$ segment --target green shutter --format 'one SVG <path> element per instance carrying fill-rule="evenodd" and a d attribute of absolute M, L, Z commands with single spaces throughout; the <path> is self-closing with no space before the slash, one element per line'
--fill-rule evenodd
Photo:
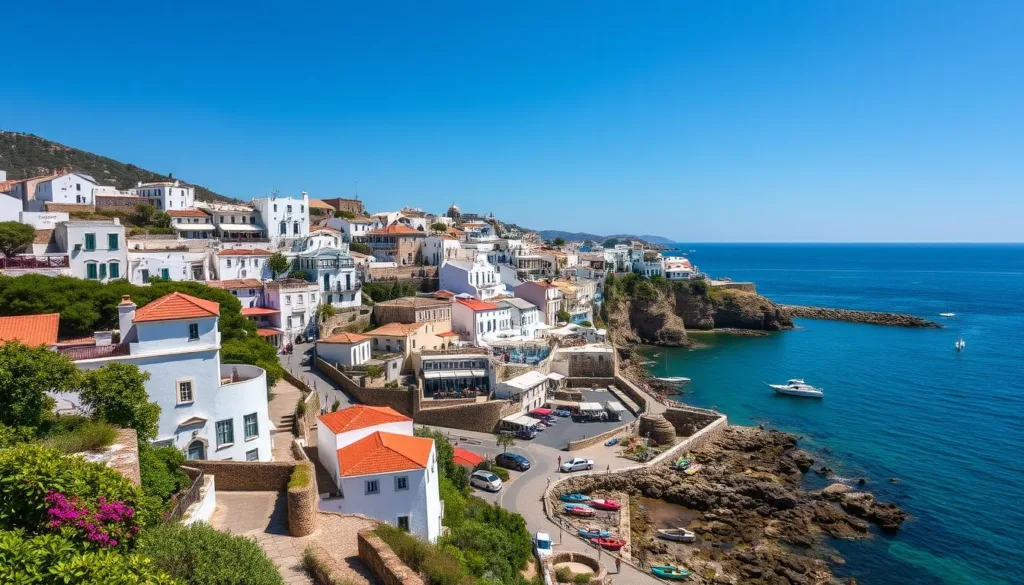
<path fill-rule="evenodd" d="M 97 265 L 94 263 L 89 263 L 86 265 L 87 271 L 87 279 L 97 279 Z"/>
<path fill-rule="evenodd" d="M 91 233 L 85 233 L 85 240 L 84 247 L 86 251 L 91 251 L 95 250 L 96 246 L 95 234 Z"/>
<path fill-rule="evenodd" d="M 161 268 L 161 278 L 165 280 L 169 280 L 169 269 L 165 268 Z"/>
<path fill-rule="evenodd" d="M 107 265 L 105 264 L 99 264 L 99 278 L 104 280 L 107 276 Z"/>
<path fill-rule="evenodd" d="M 108 235 L 108 250 L 117 250 L 119 246 L 118 243 L 118 234 L 114 233 Z"/>
<path fill-rule="evenodd" d="M 115 262 L 111 262 L 109 266 L 109 273 L 111 279 L 115 279 L 119 278 L 119 264 Z"/>

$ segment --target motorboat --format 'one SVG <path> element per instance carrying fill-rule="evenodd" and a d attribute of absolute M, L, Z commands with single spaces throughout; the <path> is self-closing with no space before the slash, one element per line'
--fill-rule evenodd
<path fill-rule="evenodd" d="M 656 377 L 655 379 L 660 382 L 672 386 L 682 386 L 690 383 L 691 379 L 686 377 L 673 376 L 671 377 Z"/>
<path fill-rule="evenodd" d="M 566 504 L 564 507 L 564 512 L 572 515 L 581 516 L 593 516 L 596 514 L 596 510 L 587 505 L 581 504 Z"/>
<path fill-rule="evenodd" d="M 694 542 L 696 539 L 696 534 L 692 531 L 687 530 L 683 528 L 672 528 L 670 529 L 657 529 L 656 536 L 661 539 L 679 542 Z"/>
<path fill-rule="evenodd" d="M 607 538 L 611 536 L 610 532 L 605 529 L 592 528 L 586 529 L 578 529 L 579 536 L 588 540 L 598 538 Z"/>
<path fill-rule="evenodd" d="M 962 337 L 958 337 L 958 339 L 955 343 L 955 348 L 957 351 L 961 351 L 965 348 L 966 344 Z"/>
<path fill-rule="evenodd" d="M 684 568 L 671 565 L 659 565 L 657 566 L 652 566 L 651 569 L 652 574 L 657 577 L 668 580 L 685 580 L 690 576 L 690 572 Z"/>
<path fill-rule="evenodd" d="M 588 502 L 591 498 L 585 494 L 579 493 L 566 493 L 568 494 L 563 494 L 559 497 L 563 502 L 576 503 L 583 503 Z"/>
<path fill-rule="evenodd" d="M 823 391 L 808 384 L 802 379 L 790 379 L 786 384 L 782 385 L 772 384 L 767 384 L 778 393 L 788 395 L 804 397 L 823 398 Z"/>
<path fill-rule="evenodd" d="M 588 505 L 598 510 L 615 511 L 620 509 L 622 505 L 618 500 L 610 499 L 591 499 L 588 503 Z"/>
<path fill-rule="evenodd" d="M 622 539 L 611 537 L 605 538 L 594 538 L 590 539 L 590 542 L 599 547 L 613 551 L 619 551 L 626 543 L 626 541 Z"/>
<path fill-rule="evenodd" d="M 957 316 L 956 315 L 956 313 L 950 312 L 944 312 L 939 314 L 939 316 L 948 318 Z"/>

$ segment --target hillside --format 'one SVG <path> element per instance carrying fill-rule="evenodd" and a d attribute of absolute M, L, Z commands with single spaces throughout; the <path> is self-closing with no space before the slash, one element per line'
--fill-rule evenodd
<path fill-rule="evenodd" d="M 70 168 L 92 176 L 101 184 L 117 186 L 120 190 L 134 187 L 139 182 L 151 182 L 178 179 L 185 182 L 182 178 L 157 173 L 126 163 L 57 143 L 34 135 L 0 130 L 0 170 L 7 171 L 8 180 L 24 179 Z M 237 202 L 237 200 L 214 192 L 205 187 L 189 183 L 194 186 L 197 199 L 207 201 Z"/>
<path fill-rule="evenodd" d="M 546 240 L 552 240 L 560 237 L 567 241 L 584 241 L 589 240 L 601 243 L 611 238 L 626 241 L 633 239 L 640 240 L 659 245 L 671 243 L 671 240 L 659 236 L 647 235 L 638 236 L 627 234 L 621 234 L 604 236 L 585 232 L 570 232 L 558 230 L 541 230 L 537 232 Z"/>

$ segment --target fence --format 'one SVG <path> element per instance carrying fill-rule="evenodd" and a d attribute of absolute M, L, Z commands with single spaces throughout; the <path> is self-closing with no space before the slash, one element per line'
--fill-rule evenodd
<path fill-rule="evenodd" d="M 0 258 L 0 269 L 25 269 L 48 268 L 65 268 L 69 267 L 69 259 L 67 255 L 61 255 L 59 256 L 22 256 L 6 257 Z"/>
<path fill-rule="evenodd" d="M 198 503 L 201 499 L 201 489 L 205 481 L 205 473 L 199 469 L 183 466 L 181 468 L 192 480 L 190 487 L 184 492 L 180 492 L 174 496 L 174 506 L 164 519 L 164 523 L 168 524 L 180 521 L 184 514 L 191 505 Z"/>

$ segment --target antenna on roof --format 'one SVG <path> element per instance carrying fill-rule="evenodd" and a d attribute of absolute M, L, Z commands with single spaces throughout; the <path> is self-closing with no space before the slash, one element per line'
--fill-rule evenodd
<path fill-rule="evenodd" d="M 355 181 L 355 197 L 358 201 L 359 198 L 358 183 L 358 181 Z"/>
<path fill-rule="evenodd" d="M 272 200 L 276 199 L 279 193 L 279 192 L 275 187 L 275 189 L 271 191 L 271 198 Z"/>

